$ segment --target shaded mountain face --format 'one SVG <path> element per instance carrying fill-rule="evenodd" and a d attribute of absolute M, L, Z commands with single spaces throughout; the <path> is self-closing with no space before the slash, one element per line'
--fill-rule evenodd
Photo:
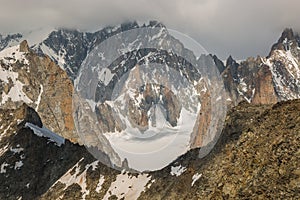
<path fill-rule="evenodd" d="M 25 126 L 29 123 L 38 127 L 42 127 L 43 125 L 39 116 L 33 109 L 24 104 L 22 106 L 16 109 L 1 109 L 0 115 L 1 137 L 0 143 L 1 153 L 0 161 L 1 165 L 0 174 L 1 179 L 0 194 L 0 199 L 18 199 L 22 196 L 22 199 L 36 199 L 47 191 L 51 185 L 55 183 L 66 171 L 66 168 L 70 168 L 78 162 L 78 160 L 84 157 L 90 162 L 94 160 L 91 155 L 87 152 L 85 148 L 75 145 L 68 141 L 60 147 L 48 138 L 36 136 L 31 129 Z"/>
<path fill-rule="evenodd" d="M 51 32 L 47 38 L 39 44 L 35 44 L 34 48 L 38 51 L 48 55 L 65 70 L 71 79 L 74 80 L 77 76 L 81 65 L 84 60 L 90 51 L 100 43 L 106 39 L 116 34 L 140 27 L 136 22 L 128 22 L 115 27 L 107 27 L 99 31 L 92 33 L 88 33 L 82 32 L 75 30 L 62 29 L 55 31 Z M 163 25 L 157 22 L 151 22 L 147 25 L 142 26 L 157 27 L 162 27 Z"/>
<path fill-rule="evenodd" d="M 114 170 L 102 164 L 93 158 L 85 148 L 67 141 L 60 146 L 45 137 L 39 137 L 29 128 L 24 125 L 29 123 L 40 127 L 42 123 L 37 113 L 25 104 L 18 109 L 6 110 L 1 110 L 0 119 L 1 134 L 0 147 L 1 151 L 0 162 L 1 169 L 0 174 L 0 195 L 1 199 L 61 199 L 112 199 L 200 199 L 223 198 L 278 198 L 283 199 L 290 198 L 295 199 L 299 198 L 300 165 L 299 142 L 299 124 L 300 100 L 295 100 L 269 105 L 255 105 L 244 102 L 230 110 L 226 118 L 226 123 L 220 139 L 212 152 L 205 158 L 199 159 L 199 149 L 195 149 L 182 156 L 163 169 L 158 171 L 138 174 Z"/>
<path fill-rule="evenodd" d="M 2 50 L 8 47 L 16 45 L 20 43 L 22 38 L 22 35 L 19 33 L 17 34 L 8 35 L 4 36 L 0 34 L 0 50 Z"/>

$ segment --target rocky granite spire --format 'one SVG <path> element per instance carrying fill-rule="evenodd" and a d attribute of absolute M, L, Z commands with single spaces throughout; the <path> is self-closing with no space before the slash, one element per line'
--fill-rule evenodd
<path fill-rule="evenodd" d="M 299 47 L 299 36 L 296 32 L 295 34 L 291 28 L 286 28 L 282 33 L 280 38 L 278 39 L 277 43 L 276 43 L 272 46 L 271 51 L 269 55 L 270 58 L 272 52 L 275 50 L 280 50 L 287 51 L 296 47 Z"/>

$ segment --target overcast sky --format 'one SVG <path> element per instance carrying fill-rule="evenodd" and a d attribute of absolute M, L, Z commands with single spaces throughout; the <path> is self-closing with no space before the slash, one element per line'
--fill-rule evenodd
<path fill-rule="evenodd" d="M 300 0 L 25 0 L 1 0 L 0 15 L 0 25 L 2 33 L 14 32 L 18 32 L 47 26 L 77 28 L 83 30 L 97 30 L 106 25 L 114 25 L 125 21 L 132 20 L 145 21 L 153 19 L 163 22 L 167 27 L 189 35 L 201 44 L 209 52 L 217 55 L 223 59 L 227 57 L 231 54 L 235 59 L 242 59 L 250 56 L 263 55 L 267 55 L 271 46 L 278 38 L 285 27 L 292 27 L 295 31 L 300 30 Z"/>

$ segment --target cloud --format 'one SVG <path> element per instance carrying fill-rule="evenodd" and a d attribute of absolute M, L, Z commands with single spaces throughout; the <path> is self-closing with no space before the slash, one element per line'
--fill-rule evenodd
<path fill-rule="evenodd" d="M 290 0 L 286 1 L 278 0 L 254 0 L 250 1 L 242 0 L 132 0 L 53 0 L 29 0 L 25 1 L 17 0 L 8 0 L 2 3 L 0 10 L 0 32 L 18 32 L 46 26 L 77 28 L 83 30 L 89 30 L 93 31 L 110 24 L 114 25 L 129 20 L 147 21 L 153 19 L 161 21 L 168 27 L 187 34 L 196 40 L 210 52 L 216 54 L 222 58 L 226 57 L 230 54 L 239 59 L 250 56 L 263 55 L 267 55 L 271 45 L 276 41 L 285 27 L 290 27 L 300 31 L 300 14 L 298 11 L 300 4 L 299 0 Z"/>

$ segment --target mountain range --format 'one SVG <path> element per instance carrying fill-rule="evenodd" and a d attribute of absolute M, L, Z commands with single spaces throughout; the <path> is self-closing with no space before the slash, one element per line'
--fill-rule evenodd
<path fill-rule="evenodd" d="M 169 35 L 166 28 L 163 24 L 154 21 L 147 24 L 125 23 L 115 27 L 107 27 L 99 31 L 92 33 L 66 29 L 59 29 L 45 33 L 34 39 L 29 35 L 15 34 L 0 37 L 0 89 L 1 127 L 0 148 L 1 155 L 0 160 L 1 198 L 10 199 L 123 199 L 176 199 L 247 198 L 260 196 L 262 198 L 295 198 L 299 197 L 299 116 L 300 80 L 300 37 L 290 29 L 285 29 L 279 39 L 272 47 L 269 55 L 252 58 L 237 62 L 230 56 L 224 63 L 215 55 L 204 55 L 197 57 L 187 50 L 181 42 Z M 130 160 L 124 159 L 108 144 L 97 141 L 92 137 L 83 142 L 76 131 L 72 103 L 76 81 L 83 76 L 80 68 L 94 48 L 110 37 L 131 30 L 144 27 L 167 31 L 154 39 L 159 40 L 169 37 L 173 44 L 178 44 L 180 52 L 196 62 L 215 67 L 222 78 L 227 96 L 224 100 L 229 111 L 223 128 L 215 148 L 205 158 L 199 158 L 197 154 L 207 144 L 205 132 L 212 121 L 208 121 L 215 111 L 207 97 L 211 94 L 204 91 L 205 86 L 193 68 L 184 67 L 179 59 L 168 52 L 148 50 L 137 52 L 131 51 L 125 59 L 116 60 L 109 70 L 112 74 L 108 80 L 106 74 L 103 81 L 96 85 L 96 95 L 91 105 L 97 114 L 96 118 L 103 132 L 121 132 L 129 124 L 122 125 L 121 118 L 128 114 L 119 115 L 119 121 L 115 121 L 113 109 L 117 107 L 109 102 L 118 78 L 129 72 L 130 81 L 138 80 L 137 75 L 143 71 L 135 66 L 144 64 L 151 55 L 154 60 L 163 60 L 163 64 L 171 65 L 191 82 L 197 82 L 195 91 L 200 95 L 201 109 L 197 120 L 199 124 L 198 129 L 187 140 L 187 147 L 169 159 L 175 160 L 161 169 L 152 172 L 136 173 L 130 169 Z M 146 115 L 151 109 L 150 105 L 159 101 L 156 96 L 162 96 L 162 106 L 166 111 L 167 123 L 175 127 L 180 117 L 180 107 L 173 94 L 164 89 L 157 90 L 155 85 L 144 85 L 150 89 L 139 92 L 133 97 L 128 94 L 129 102 L 135 102 L 141 94 L 143 99 L 136 107 L 131 103 L 128 109 L 134 123 L 149 128 L 152 119 Z M 95 159 L 82 144 L 88 142 L 95 147 L 106 149 L 100 157 L 105 160 L 105 165 Z M 107 166 L 115 166 L 129 169 L 121 172 Z M 132 40 L 128 46 L 135 45 L 140 41 Z M 180 98 L 188 98 L 188 92 Z"/>

